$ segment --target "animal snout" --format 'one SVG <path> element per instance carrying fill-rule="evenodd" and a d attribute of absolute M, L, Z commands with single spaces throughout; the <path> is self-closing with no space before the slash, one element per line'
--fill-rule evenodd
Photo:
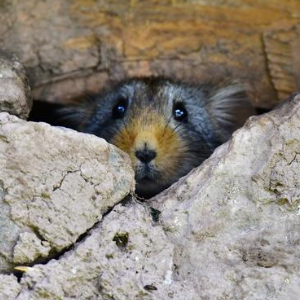
<path fill-rule="evenodd" d="M 135 155 L 141 162 L 146 164 L 151 162 L 157 155 L 156 151 L 145 148 L 145 149 L 135 151 Z"/>

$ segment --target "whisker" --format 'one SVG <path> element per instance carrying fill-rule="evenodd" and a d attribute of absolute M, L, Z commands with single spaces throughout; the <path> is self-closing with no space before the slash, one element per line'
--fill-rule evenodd
<path fill-rule="evenodd" d="M 173 129 L 173 133 L 169 136 L 167 137 L 170 139 L 177 133 L 179 132 L 177 130 L 176 132 L 177 128 L 178 128 L 183 124 L 180 123 Z"/>
<path fill-rule="evenodd" d="M 172 116 L 170 116 L 165 126 L 164 131 L 162 137 L 163 138 L 166 132 L 167 127 L 169 124 L 171 120 Z"/>
<path fill-rule="evenodd" d="M 128 130 L 125 122 L 123 118 L 122 121 L 122 122 L 124 126 L 124 128 L 128 136 L 130 136 L 130 134 Z"/>

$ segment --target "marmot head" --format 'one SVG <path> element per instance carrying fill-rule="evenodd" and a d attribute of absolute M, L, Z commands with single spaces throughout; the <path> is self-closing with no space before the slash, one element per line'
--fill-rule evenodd
<path fill-rule="evenodd" d="M 148 198 L 168 187 L 193 168 L 200 165 L 213 151 L 220 144 L 228 140 L 234 130 L 240 127 L 250 115 L 255 114 L 243 87 L 236 83 L 223 85 L 205 84 L 194 86 L 159 78 L 144 78 L 129 80 L 118 85 L 106 93 L 95 95 L 91 99 L 77 106 L 62 109 L 60 113 L 64 123 L 73 124 L 72 127 L 84 132 L 91 133 L 103 138 L 128 153 L 131 158 L 137 182 L 136 191 L 139 196 Z"/>

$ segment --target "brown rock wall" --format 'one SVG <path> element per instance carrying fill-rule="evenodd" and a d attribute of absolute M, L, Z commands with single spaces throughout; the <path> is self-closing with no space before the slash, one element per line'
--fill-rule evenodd
<path fill-rule="evenodd" d="M 82 94 L 87 91 L 97 91 L 111 82 L 130 76 L 153 75 L 162 75 L 195 81 L 199 81 L 217 77 L 224 78 L 230 77 L 239 78 L 250 86 L 253 103 L 263 107 L 271 107 L 299 87 L 299 60 L 298 56 L 300 44 L 299 29 L 300 3 L 296 0 L 285 2 L 264 0 L 258 1 L 242 0 L 222 1 L 218 0 L 170 1 L 122 1 L 80 0 L 68 1 L 50 0 L 42 1 L 31 0 L 21 1 L 2 1 L 0 8 L 0 20 L 2 25 L 0 31 L 0 47 L 16 53 L 26 68 L 34 88 L 34 97 L 51 100 L 66 99 Z M 67 88 L 72 80 L 73 89 Z M 95 73 L 96 79 L 90 79 Z"/>

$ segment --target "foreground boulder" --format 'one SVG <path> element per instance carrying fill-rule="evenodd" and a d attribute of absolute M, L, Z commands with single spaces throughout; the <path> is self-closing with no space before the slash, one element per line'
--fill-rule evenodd
<path fill-rule="evenodd" d="M 231 141 L 217 149 L 211 158 L 199 168 L 193 171 L 170 189 L 152 201 L 152 206 L 161 211 L 161 224 L 169 238 L 175 246 L 174 263 L 177 266 L 172 278 L 176 281 L 193 283 L 197 290 L 198 299 L 299 299 L 300 291 L 300 132 L 300 94 L 267 115 L 251 118 L 244 127 L 235 133 Z"/>
<path fill-rule="evenodd" d="M 172 281 L 173 258 L 174 246 L 168 240 L 161 226 L 155 226 L 148 209 L 137 203 L 132 202 L 124 206 L 118 205 L 104 218 L 102 223 L 92 230 L 91 235 L 70 251 L 57 260 L 52 260 L 46 265 L 39 265 L 28 269 L 19 286 L 20 295 L 15 298 L 19 300 L 62 299 L 168 299 L 167 293 L 174 294 L 174 290 L 179 290 L 180 296 L 184 297 L 185 291 L 181 283 L 170 285 Z"/>
<path fill-rule="evenodd" d="M 27 119 L 32 105 L 32 99 L 30 93 L 30 88 L 25 72 L 24 68 L 15 56 L 0 52 L 0 112 L 7 112 L 11 114 L 15 115 L 23 119 Z"/>
<path fill-rule="evenodd" d="M 244 127 L 235 133 L 232 140 L 217 149 L 207 161 L 169 189 L 143 205 L 133 200 L 116 206 L 94 227 L 90 230 L 89 235 L 79 240 L 73 248 L 44 264 L 35 264 L 28 268 L 19 282 L 11 275 L 1 275 L 0 280 L 0 299 L 34 300 L 51 299 L 183 299 L 195 300 L 272 299 L 298 299 L 300 292 L 300 247 L 300 193 L 300 96 L 296 96 L 281 107 L 266 115 L 251 118 Z M 9 204 L 20 198 L 18 193 L 26 193 L 26 191 L 15 189 Z M 66 193 L 71 191 L 78 192 L 74 185 L 70 185 L 71 189 L 63 188 Z M 18 149 L 24 148 L 28 140 L 16 145 Z M 79 151 L 84 153 L 87 146 L 79 145 Z M 67 212 L 71 203 L 67 202 L 63 213 Z M 34 210 L 46 201 L 32 205 Z M 21 236 L 19 240 L 28 241 L 28 236 Z M 16 172 L 24 166 L 16 165 Z M 35 240 L 29 245 L 37 245 Z M 74 211 L 72 204 L 69 211 Z M 57 227 L 58 233 L 62 227 Z M 11 171 L 14 164 L 10 164 Z"/>
<path fill-rule="evenodd" d="M 34 262 L 38 259 L 46 258 L 59 252 L 73 244 L 77 239 L 102 218 L 103 214 L 121 200 L 134 189 L 134 175 L 129 157 L 119 150 L 102 139 L 63 128 L 55 128 L 43 123 L 26 122 L 5 113 L 0 113 L 0 267 L 0 271 L 8 271 L 17 265 L 29 264 Z"/>

